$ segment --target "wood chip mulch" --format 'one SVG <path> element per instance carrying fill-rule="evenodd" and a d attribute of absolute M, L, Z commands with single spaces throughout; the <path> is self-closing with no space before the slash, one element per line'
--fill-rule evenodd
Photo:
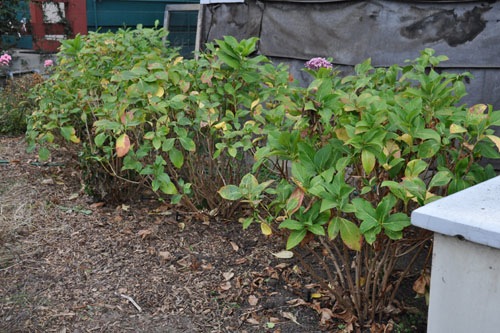
<path fill-rule="evenodd" d="M 35 154 L 26 154 L 24 138 L 0 138 L 0 332 L 284 332 L 334 332 L 337 325 L 321 326 L 319 315 L 308 304 L 306 294 L 315 286 L 300 272 L 293 259 L 279 259 L 271 254 L 281 251 L 278 242 L 270 241 L 260 234 L 258 226 L 243 231 L 239 223 L 210 220 L 202 216 L 180 211 L 160 202 L 142 201 L 112 206 L 94 202 L 84 193 L 76 163 L 63 149 L 48 165 L 38 163 Z"/>

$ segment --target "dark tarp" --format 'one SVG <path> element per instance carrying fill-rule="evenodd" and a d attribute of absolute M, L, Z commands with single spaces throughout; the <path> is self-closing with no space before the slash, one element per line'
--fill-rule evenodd
<path fill-rule="evenodd" d="M 437 53 L 451 56 L 446 66 L 461 68 L 500 68 L 500 5 L 496 3 L 477 2 L 435 3 L 381 1 L 355 1 L 320 3 L 262 2 L 248 1 L 244 4 L 228 4 L 210 5 L 205 14 L 206 23 L 205 40 L 212 40 L 227 34 L 242 38 L 253 36 L 261 37 L 260 52 L 270 57 L 282 57 L 306 60 L 318 56 L 332 57 L 336 63 L 344 65 L 353 65 L 371 57 L 373 65 L 386 66 L 415 58 L 419 51 L 427 47 L 434 48 Z"/>

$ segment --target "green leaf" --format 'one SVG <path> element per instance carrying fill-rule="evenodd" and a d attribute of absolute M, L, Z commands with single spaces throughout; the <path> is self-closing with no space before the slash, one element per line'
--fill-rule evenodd
<path fill-rule="evenodd" d="M 45 147 L 41 147 L 38 152 L 38 156 L 40 161 L 45 161 L 49 160 L 50 156 L 50 151 Z"/>
<path fill-rule="evenodd" d="M 339 217 L 334 217 L 330 222 L 328 226 L 327 233 L 330 240 L 335 239 L 339 233 L 340 229 L 340 223 L 339 219 L 342 219 Z"/>
<path fill-rule="evenodd" d="M 291 219 L 287 219 L 280 223 L 279 227 L 280 229 L 284 228 L 292 230 L 299 230 L 304 229 L 304 225 L 301 223 L 295 220 Z"/>
<path fill-rule="evenodd" d="M 431 139 L 437 142 L 440 142 L 441 140 L 441 136 L 435 130 L 426 128 L 422 128 L 422 129 L 417 130 L 414 135 L 417 139 L 418 138 L 425 140 Z"/>
<path fill-rule="evenodd" d="M 338 218 L 339 229 L 342 241 L 351 249 L 357 251 L 361 251 L 362 237 L 360 230 L 357 225 L 350 221 L 343 218 Z"/>
<path fill-rule="evenodd" d="M 102 147 L 105 141 L 108 137 L 109 136 L 105 133 L 98 133 L 94 138 L 94 143 L 95 143 L 97 147 Z"/>
<path fill-rule="evenodd" d="M 77 143 L 75 139 L 76 138 L 75 133 L 76 133 L 74 128 L 70 126 L 60 127 L 61 136 L 62 135 L 66 140 L 71 141 Z"/>
<path fill-rule="evenodd" d="M 390 212 L 395 205 L 397 201 L 397 200 L 393 195 L 389 194 L 388 194 L 381 200 L 376 209 L 377 220 L 381 221 L 385 220 L 385 218 Z"/>
<path fill-rule="evenodd" d="M 168 195 L 173 195 L 178 193 L 176 186 L 170 181 L 168 182 L 161 182 L 160 189 L 162 192 Z"/>
<path fill-rule="evenodd" d="M 403 213 L 397 213 L 390 215 L 388 219 L 384 222 L 382 223 L 382 227 L 386 230 L 388 230 L 396 232 L 402 231 L 405 227 L 407 227 L 411 224 L 410 221 L 410 217 Z"/>
<path fill-rule="evenodd" d="M 242 226 L 244 230 L 246 229 L 254 222 L 254 218 L 252 217 L 247 217 L 249 218 L 245 218 L 240 222 L 242 222 Z"/>
<path fill-rule="evenodd" d="M 429 189 L 435 187 L 445 186 L 451 181 L 452 177 L 452 175 L 450 171 L 446 170 L 447 171 L 440 171 L 435 174 L 431 180 L 429 184 Z"/>
<path fill-rule="evenodd" d="M 375 156 L 373 153 L 365 149 L 364 149 L 361 156 L 363 168 L 364 169 L 366 174 L 368 175 L 371 173 L 375 166 L 376 161 Z"/>
<path fill-rule="evenodd" d="M 165 140 L 164 139 L 161 147 L 163 152 L 168 152 L 174 147 L 175 141 L 177 139 L 173 138 L 169 138 Z"/>
<path fill-rule="evenodd" d="M 129 155 L 131 154 L 127 155 L 126 155 L 123 161 L 123 165 L 122 170 L 134 170 L 138 172 L 140 172 L 142 169 L 142 164 L 134 158 Z"/>
<path fill-rule="evenodd" d="M 228 148 L 228 153 L 231 157 L 235 158 L 237 154 L 237 149 L 233 146 L 229 147 Z"/>
<path fill-rule="evenodd" d="M 152 144 L 155 150 L 157 150 L 161 147 L 162 143 L 162 139 L 160 138 L 161 137 L 155 136 L 152 141 Z"/>
<path fill-rule="evenodd" d="M 239 69 L 240 67 L 240 63 L 239 59 L 221 50 L 215 54 L 226 64 L 232 68 L 235 69 Z"/>
<path fill-rule="evenodd" d="M 172 205 L 176 205 L 179 204 L 182 198 L 182 194 L 174 194 L 171 198 L 170 202 L 171 202 Z"/>
<path fill-rule="evenodd" d="M 425 161 L 418 159 L 414 159 L 416 160 L 411 160 L 407 165 L 405 171 L 405 176 L 407 179 L 411 179 L 417 177 L 424 171 L 427 169 L 428 165 Z"/>
<path fill-rule="evenodd" d="M 247 189 L 250 191 L 249 192 L 255 188 L 259 185 L 258 181 L 254 175 L 249 173 L 243 176 L 240 182 L 240 187 L 243 188 Z"/>
<path fill-rule="evenodd" d="M 310 232 L 316 235 L 323 236 L 325 235 L 325 231 L 323 226 L 319 224 L 313 224 L 307 228 Z"/>
<path fill-rule="evenodd" d="M 393 195 L 402 200 L 406 202 L 407 198 L 407 196 L 405 188 L 399 183 L 392 181 L 384 181 L 381 186 L 384 187 L 389 187 L 390 190 Z"/>
<path fill-rule="evenodd" d="M 175 148 L 173 148 L 167 153 L 169 153 L 169 157 L 171 161 L 176 168 L 181 168 L 184 163 L 184 157 L 181 151 Z"/>
<path fill-rule="evenodd" d="M 361 198 L 357 198 L 351 201 L 356 209 L 355 213 L 356 217 L 362 221 L 370 226 L 370 228 L 373 226 L 378 225 L 378 221 L 376 211 L 371 204 L 371 203 L 364 199 Z"/>
<path fill-rule="evenodd" d="M 426 189 L 426 184 L 419 178 L 414 178 L 410 179 L 405 179 L 402 184 L 405 189 L 410 193 L 417 198 L 420 204 L 423 204 L 424 200 L 425 200 L 427 188 Z"/>
<path fill-rule="evenodd" d="M 307 229 L 302 229 L 300 230 L 295 230 L 291 232 L 288 238 L 286 246 L 286 250 L 289 250 L 298 245 L 305 237 L 307 233 Z"/>
<path fill-rule="evenodd" d="M 434 140 L 427 140 L 419 145 L 418 148 L 418 157 L 421 158 L 430 158 L 437 154 L 441 148 L 441 147 L 440 143 Z"/>
<path fill-rule="evenodd" d="M 187 137 L 180 137 L 179 140 L 184 149 L 185 149 L 188 151 L 195 152 L 196 150 L 196 145 L 194 141 L 191 138 Z"/>
<path fill-rule="evenodd" d="M 233 201 L 241 199 L 243 195 L 239 187 L 235 185 L 227 185 L 220 188 L 218 192 L 221 197 L 227 200 Z"/>

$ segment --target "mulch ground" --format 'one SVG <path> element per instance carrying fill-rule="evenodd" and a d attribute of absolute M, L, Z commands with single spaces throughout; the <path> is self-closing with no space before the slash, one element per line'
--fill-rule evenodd
<path fill-rule="evenodd" d="M 242 231 L 240 223 L 211 220 L 174 209 L 168 205 L 153 201 L 144 201 L 112 206 L 94 202 L 84 193 L 79 172 L 69 154 L 62 151 L 48 165 L 38 164 L 35 154 L 26 154 L 24 138 L 0 138 L 0 332 L 282 332 L 337 332 L 341 322 L 321 323 L 317 304 L 310 303 L 306 295 L 316 287 L 301 272 L 292 259 L 279 259 L 272 255 L 282 249 L 262 236 L 257 227 Z"/>

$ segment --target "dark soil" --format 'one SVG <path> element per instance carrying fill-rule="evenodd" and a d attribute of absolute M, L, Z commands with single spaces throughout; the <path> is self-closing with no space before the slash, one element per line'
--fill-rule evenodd
<path fill-rule="evenodd" d="M 319 300 L 310 301 L 307 295 L 317 287 L 300 270 L 293 259 L 279 259 L 272 255 L 283 249 L 260 234 L 260 229 L 251 227 L 244 232 L 238 222 L 211 220 L 202 215 L 187 213 L 156 201 L 144 201 L 115 205 L 94 202 L 84 193 L 79 171 L 68 153 L 62 151 L 48 164 L 37 163 L 36 155 L 26 153 L 23 138 L 0 138 L 0 332 L 293 332 L 343 332 L 343 322 L 334 320 L 321 323 Z M 404 332 L 417 332 L 417 328 Z"/>

